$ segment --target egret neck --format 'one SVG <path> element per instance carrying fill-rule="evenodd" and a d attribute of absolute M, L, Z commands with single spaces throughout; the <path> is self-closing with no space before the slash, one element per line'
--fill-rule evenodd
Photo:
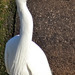
<path fill-rule="evenodd" d="M 33 26 L 33 20 L 31 15 L 27 7 L 26 2 L 22 3 L 17 3 L 17 8 L 19 9 L 17 9 L 19 14 L 20 20 L 20 35 L 23 41 L 28 40 L 26 41 L 31 41 L 32 40 Z"/>
<path fill-rule="evenodd" d="M 19 43 L 17 49 L 17 51 L 16 56 L 18 53 L 18 56 L 22 56 L 21 55 L 23 56 L 23 53 L 25 56 L 26 53 L 29 48 L 29 46 L 32 40 L 33 26 L 33 20 L 31 15 L 27 7 L 26 2 L 17 2 L 17 9 L 19 14 L 20 20 L 20 36 Z M 20 54 L 19 55 L 19 53 L 20 53 Z M 16 57 L 17 59 L 17 56 Z M 25 58 L 26 57 L 24 57 L 24 58 Z"/>

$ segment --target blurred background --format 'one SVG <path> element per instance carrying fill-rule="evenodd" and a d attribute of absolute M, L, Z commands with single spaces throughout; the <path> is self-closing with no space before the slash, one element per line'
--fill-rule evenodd
<path fill-rule="evenodd" d="M 30 11 L 33 17 L 34 23 L 33 42 L 34 41 L 42 48 L 46 55 L 48 59 L 53 75 L 75 75 L 75 0 L 28 0 L 28 4 L 27 4 Z M 9 75 L 6 72 L 6 70 L 4 64 L 4 51 L 6 42 L 12 37 L 18 34 L 19 34 L 19 23 L 20 25 L 18 14 L 16 10 L 16 7 L 15 0 L 0 0 L 0 75 Z"/>

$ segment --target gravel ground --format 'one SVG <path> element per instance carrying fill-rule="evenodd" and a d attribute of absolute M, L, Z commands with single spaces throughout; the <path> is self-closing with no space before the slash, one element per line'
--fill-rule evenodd
<path fill-rule="evenodd" d="M 46 54 L 48 58 L 49 63 L 53 73 L 53 75 L 75 75 L 75 0 L 28 0 L 28 5 L 29 9 L 32 14 L 34 21 L 34 26 L 33 41 L 34 41 L 43 49 Z M 16 35 L 19 31 L 19 20 L 17 16 L 16 20 L 17 18 L 16 25 L 17 23 L 16 29 L 16 33 L 15 33 Z"/>

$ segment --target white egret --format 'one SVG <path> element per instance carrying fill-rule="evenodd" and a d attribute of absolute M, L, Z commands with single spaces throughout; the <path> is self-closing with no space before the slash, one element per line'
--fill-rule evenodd
<path fill-rule="evenodd" d="M 5 50 L 5 64 L 7 71 L 9 75 L 52 75 L 48 62 L 46 56 L 42 50 L 37 44 L 32 41 L 33 27 L 33 20 L 31 15 L 28 9 L 26 3 L 28 2 L 25 0 L 16 0 L 17 8 L 19 14 L 20 20 L 20 35 L 17 35 L 12 38 L 7 42 Z"/>

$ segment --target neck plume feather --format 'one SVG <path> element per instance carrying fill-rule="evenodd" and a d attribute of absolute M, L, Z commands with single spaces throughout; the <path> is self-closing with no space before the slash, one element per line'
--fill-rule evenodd
<path fill-rule="evenodd" d="M 33 20 L 31 15 L 27 7 L 26 2 L 24 3 L 18 3 L 17 1 L 17 9 L 19 14 L 20 20 L 20 28 L 21 26 L 20 30 L 20 34 L 19 43 L 18 42 L 16 53 L 15 58 L 13 62 L 13 64 L 10 71 L 11 71 L 11 75 L 15 75 L 16 75 L 18 71 L 22 69 L 23 71 L 23 67 L 26 62 L 25 61 L 25 55 L 27 51 L 29 48 L 30 43 L 32 40 L 33 26 Z M 18 67 L 18 68 L 17 69 L 17 67 Z M 12 73 L 13 73 L 14 74 L 12 74 Z"/>
<path fill-rule="evenodd" d="M 19 41 L 19 45 L 18 46 L 20 47 L 20 46 L 22 46 L 22 48 L 25 48 L 25 45 L 26 45 L 26 48 L 29 47 L 30 42 L 32 41 L 32 34 L 33 34 L 33 19 L 32 19 L 32 15 L 30 13 L 28 9 L 26 3 L 22 3 L 22 4 L 17 5 L 17 9 L 19 14 L 19 17 L 20 17 L 20 41 Z M 21 45 L 19 46 L 19 45 Z M 24 51 L 25 51 L 25 50 Z"/>
<path fill-rule="evenodd" d="M 20 35 L 25 35 L 25 37 L 29 38 L 27 39 L 31 38 L 32 41 L 33 26 L 33 20 L 31 15 L 26 5 L 27 4 L 20 4 L 22 5 L 18 7 L 18 11 L 20 19 L 20 27 L 21 27 L 20 31 Z"/>

